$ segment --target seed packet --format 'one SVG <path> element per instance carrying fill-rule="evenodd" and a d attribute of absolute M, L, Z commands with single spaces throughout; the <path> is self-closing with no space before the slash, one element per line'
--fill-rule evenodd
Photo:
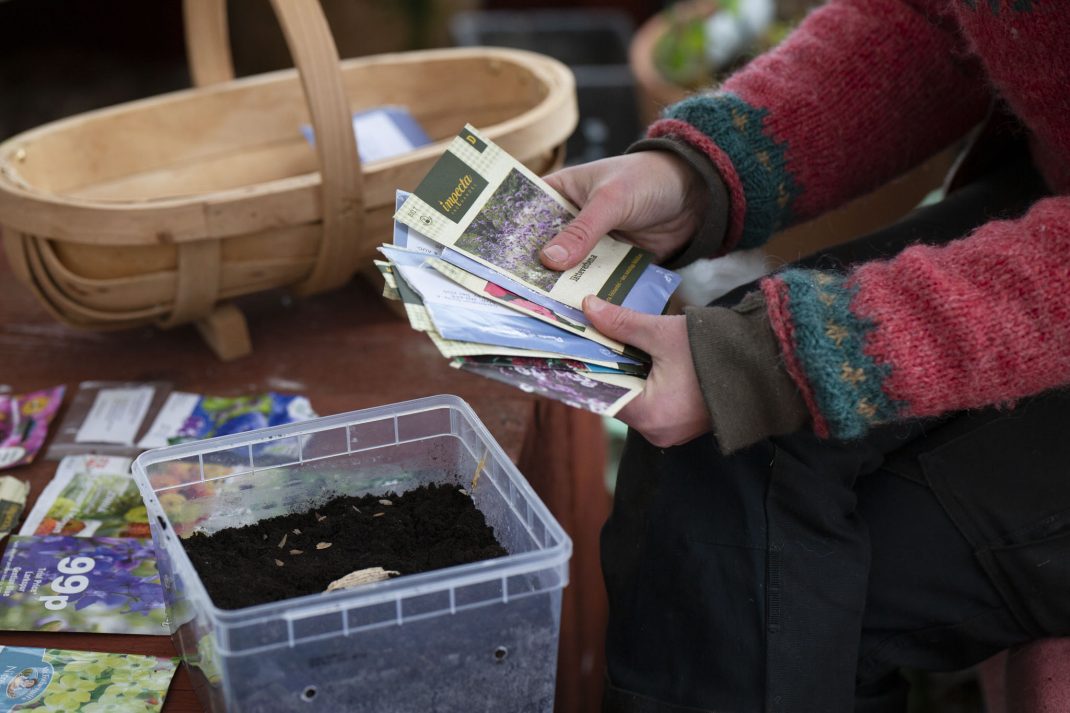
<path fill-rule="evenodd" d="M 142 436 L 174 387 L 171 383 L 162 381 L 144 382 L 84 381 L 79 384 L 46 455 L 50 460 L 59 460 L 68 455 L 96 454 L 134 457 L 143 450 L 137 446 L 137 439 Z"/>
<path fill-rule="evenodd" d="M 578 209 L 527 168 L 468 124 L 450 143 L 445 153 L 395 214 L 395 219 L 434 241 L 517 280 L 532 289 L 579 310 L 586 295 L 595 294 L 617 305 L 624 304 L 632 292 L 642 298 L 627 305 L 639 311 L 660 315 L 680 280 L 679 275 L 653 264 L 651 254 L 609 236 L 603 236 L 580 264 L 561 273 L 544 267 L 538 257 L 539 249 L 577 215 Z"/>
<path fill-rule="evenodd" d="M 456 251 L 438 244 L 398 221 L 394 222 L 394 245 L 411 251 L 423 253 L 437 257 L 467 272 L 480 277 L 547 309 L 565 319 L 587 326 L 589 322 L 581 310 L 562 303 L 532 289 L 503 273 L 499 272 Z M 396 208 L 398 210 L 410 193 L 398 190 L 396 196 Z"/>
<path fill-rule="evenodd" d="M 27 516 L 19 534 L 24 536 L 63 535 L 78 537 L 96 536 L 149 538 L 150 534 L 146 510 L 136 484 L 130 474 L 131 459 L 117 456 L 83 455 L 65 457 L 60 463 L 55 475 L 46 487 Z"/>
<path fill-rule="evenodd" d="M 639 363 L 636 359 L 618 354 L 608 347 L 541 321 L 473 293 L 424 264 L 429 257 L 384 246 L 379 249 L 394 263 L 395 271 L 420 297 L 438 333 L 447 339 L 545 351 L 551 351 L 577 359 Z"/>
<path fill-rule="evenodd" d="M 19 711 L 102 713 L 156 713 L 160 711 L 180 659 L 129 654 L 6 646 L 0 645 L 0 713 Z"/>
<path fill-rule="evenodd" d="M 28 483 L 10 476 L 0 476 L 0 539 L 6 537 L 15 527 L 24 508 L 30 489 Z"/>
<path fill-rule="evenodd" d="M 163 596 L 152 540 L 130 538 L 81 538 L 62 536 L 27 537 L 15 536 L 10 539 L 0 567 L 0 630 L 143 634 L 165 635 L 169 633 Z"/>
<path fill-rule="evenodd" d="M 458 365 L 463 370 L 509 384 L 529 393 L 536 393 L 562 402 L 571 406 L 609 417 L 614 416 L 643 390 L 645 379 L 635 376 L 620 374 L 601 374 L 569 369 L 557 369 L 539 365 L 517 365 L 487 364 L 465 361 Z"/>
<path fill-rule="evenodd" d="M 32 462 L 45 441 L 50 423 L 61 405 L 65 391 L 65 385 L 18 395 L 0 394 L 0 469 L 26 464 Z"/>
<path fill-rule="evenodd" d="M 206 438 L 226 435 L 306 420 L 316 416 L 308 399 L 304 396 L 280 394 L 274 392 L 238 397 L 207 396 L 183 392 L 173 392 L 168 398 L 155 422 L 139 444 L 143 448 L 153 448 Z"/>
<path fill-rule="evenodd" d="M 582 322 L 575 322 L 500 286 L 483 278 L 463 270 L 439 258 L 428 258 L 427 265 L 457 284 L 474 293 L 492 302 L 506 306 L 533 318 L 603 345 L 619 354 L 626 354 L 637 359 L 643 359 L 642 354 L 618 341 L 604 335 L 593 328 L 585 318 Z"/>

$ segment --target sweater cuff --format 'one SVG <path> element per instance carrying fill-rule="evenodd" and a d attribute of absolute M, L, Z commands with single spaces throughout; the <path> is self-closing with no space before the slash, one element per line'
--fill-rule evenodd
<path fill-rule="evenodd" d="M 720 307 L 687 307 L 686 312 L 689 340 L 695 369 L 712 422 L 714 433 L 722 451 L 727 454 L 768 437 L 799 431 L 808 423 L 809 415 L 805 403 L 794 382 L 783 365 L 779 345 L 768 319 L 764 297 L 757 291 L 747 295 L 739 305 L 732 309 Z"/>
<path fill-rule="evenodd" d="M 654 150 L 668 151 L 679 157 L 700 175 L 707 188 L 708 203 L 699 228 L 688 245 L 681 251 L 665 262 L 663 266 L 669 269 L 679 269 L 699 259 L 713 257 L 721 248 L 726 237 L 729 211 L 729 199 L 725 183 L 711 161 L 702 153 L 684 142 L 668 138 L 641 139 L 629 147 L 625 153 Z"/>

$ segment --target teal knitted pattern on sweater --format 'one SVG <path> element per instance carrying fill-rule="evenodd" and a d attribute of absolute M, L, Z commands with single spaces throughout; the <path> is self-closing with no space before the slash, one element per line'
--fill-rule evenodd
<path fill-rule="evenodd" d="M 1033 0 L 1012 0 L 1011 5 L 1011 10 L 1015 12 L 1031 12 L 1033 8 Z M 987 4 L 989 8 L 994 14 L 998 15 L 1000 11 L 1001 0 L 987 0 Z M 964 4 L 973 9 L 977 9 L 977 0 L 963 0 Z"/>
<path fill-rule="evenodd" d="M 852 313 L 850 305 L 856 290 L 843 275 L 810 270 L 787 270 L 773 277 L 787 286 L 788 308 L 792 317 L 795 356 L 808 381 L 818 408 L 825 418 L 831 435 L 846 439 L 862 437 L 872 425 L 899 419 L 902 405 L 890 400 L 881 387 L 891 368 L 887 365 L 878 363 L 864 351 L 866 336 L 876 325 Z"/>
<path fill-rule="evenodd" d="M 681 120 L 690 124 L 712 140 L 731 160 L 740 180 L 746 201 L 746 208 L 739 248 L 753 248 L 764 244 L 772 234 L 789 223 L 792 216 L 792 205 L 800 190 L 786 166 L 785 152 L 786 144 L 776 141 L 767 134 L 763 125 L 768 110 L 752 107 L 734 94 L 722 93 L 690 97 L 668 108 L 664 114 L 665 118 Z"/>

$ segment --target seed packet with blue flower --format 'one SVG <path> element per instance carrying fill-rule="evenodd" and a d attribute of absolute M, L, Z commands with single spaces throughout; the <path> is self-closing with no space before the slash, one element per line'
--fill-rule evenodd
<path fill-rule="evenodd" d="M 165 635 L 169 633 L 163 596 L 152 540 L 128 538 L 50 536 L 36 537 L 11 537 L 0 565 L 0 630 L 143 634 Z"/>
<path fill-rule="evenodd" d="M 523 284 L 527 288 L 578 310 L 585 295 L 594 294 L 612 303 L 650 314 L 661 314 L 680 281 L 678 274 L 653 264 L 651 254 L 610 236 L 603 236 L 580 264 L 561 273 L 543 267 L 538 255 L 543 245 L 573 220 L 579 210 L 524 165 L 469 125 L 448 146 L 446 151 L 396 213 L 394 219 L 430 239 Z"/>

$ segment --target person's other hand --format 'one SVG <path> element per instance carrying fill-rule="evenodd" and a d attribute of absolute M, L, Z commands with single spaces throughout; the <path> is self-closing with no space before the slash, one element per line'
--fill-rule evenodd
<path fill-rule="evenodd" d="M 555 270 L 566 270 L 580 263 L 602 236 L 612 231 L 620 238 L 652 253 L 660 263 L 683 249 L 699 227 L 707 203 L 706 188 L 700 175 L 680 158 L 666 151 L 642 151 L 563 169 L 545 177 L 547 183 L 581 209 L 575 219 L 541 249 L 540 258 L 545 266 Z"/>
<path fill-rule="evenodd" d="M 655 316 L 616 306 L 589 294 L 583 302 L 584 312 L 598 331 L 608 336 L 641 349 L 652 357 L 652 367 L 643 391 L 617 414 L 617 418 L 638 431 L 652 444 L 662 448 L 684 443 L 711 430 L 711 421 L 693 365 L 684 316 Z"/>

